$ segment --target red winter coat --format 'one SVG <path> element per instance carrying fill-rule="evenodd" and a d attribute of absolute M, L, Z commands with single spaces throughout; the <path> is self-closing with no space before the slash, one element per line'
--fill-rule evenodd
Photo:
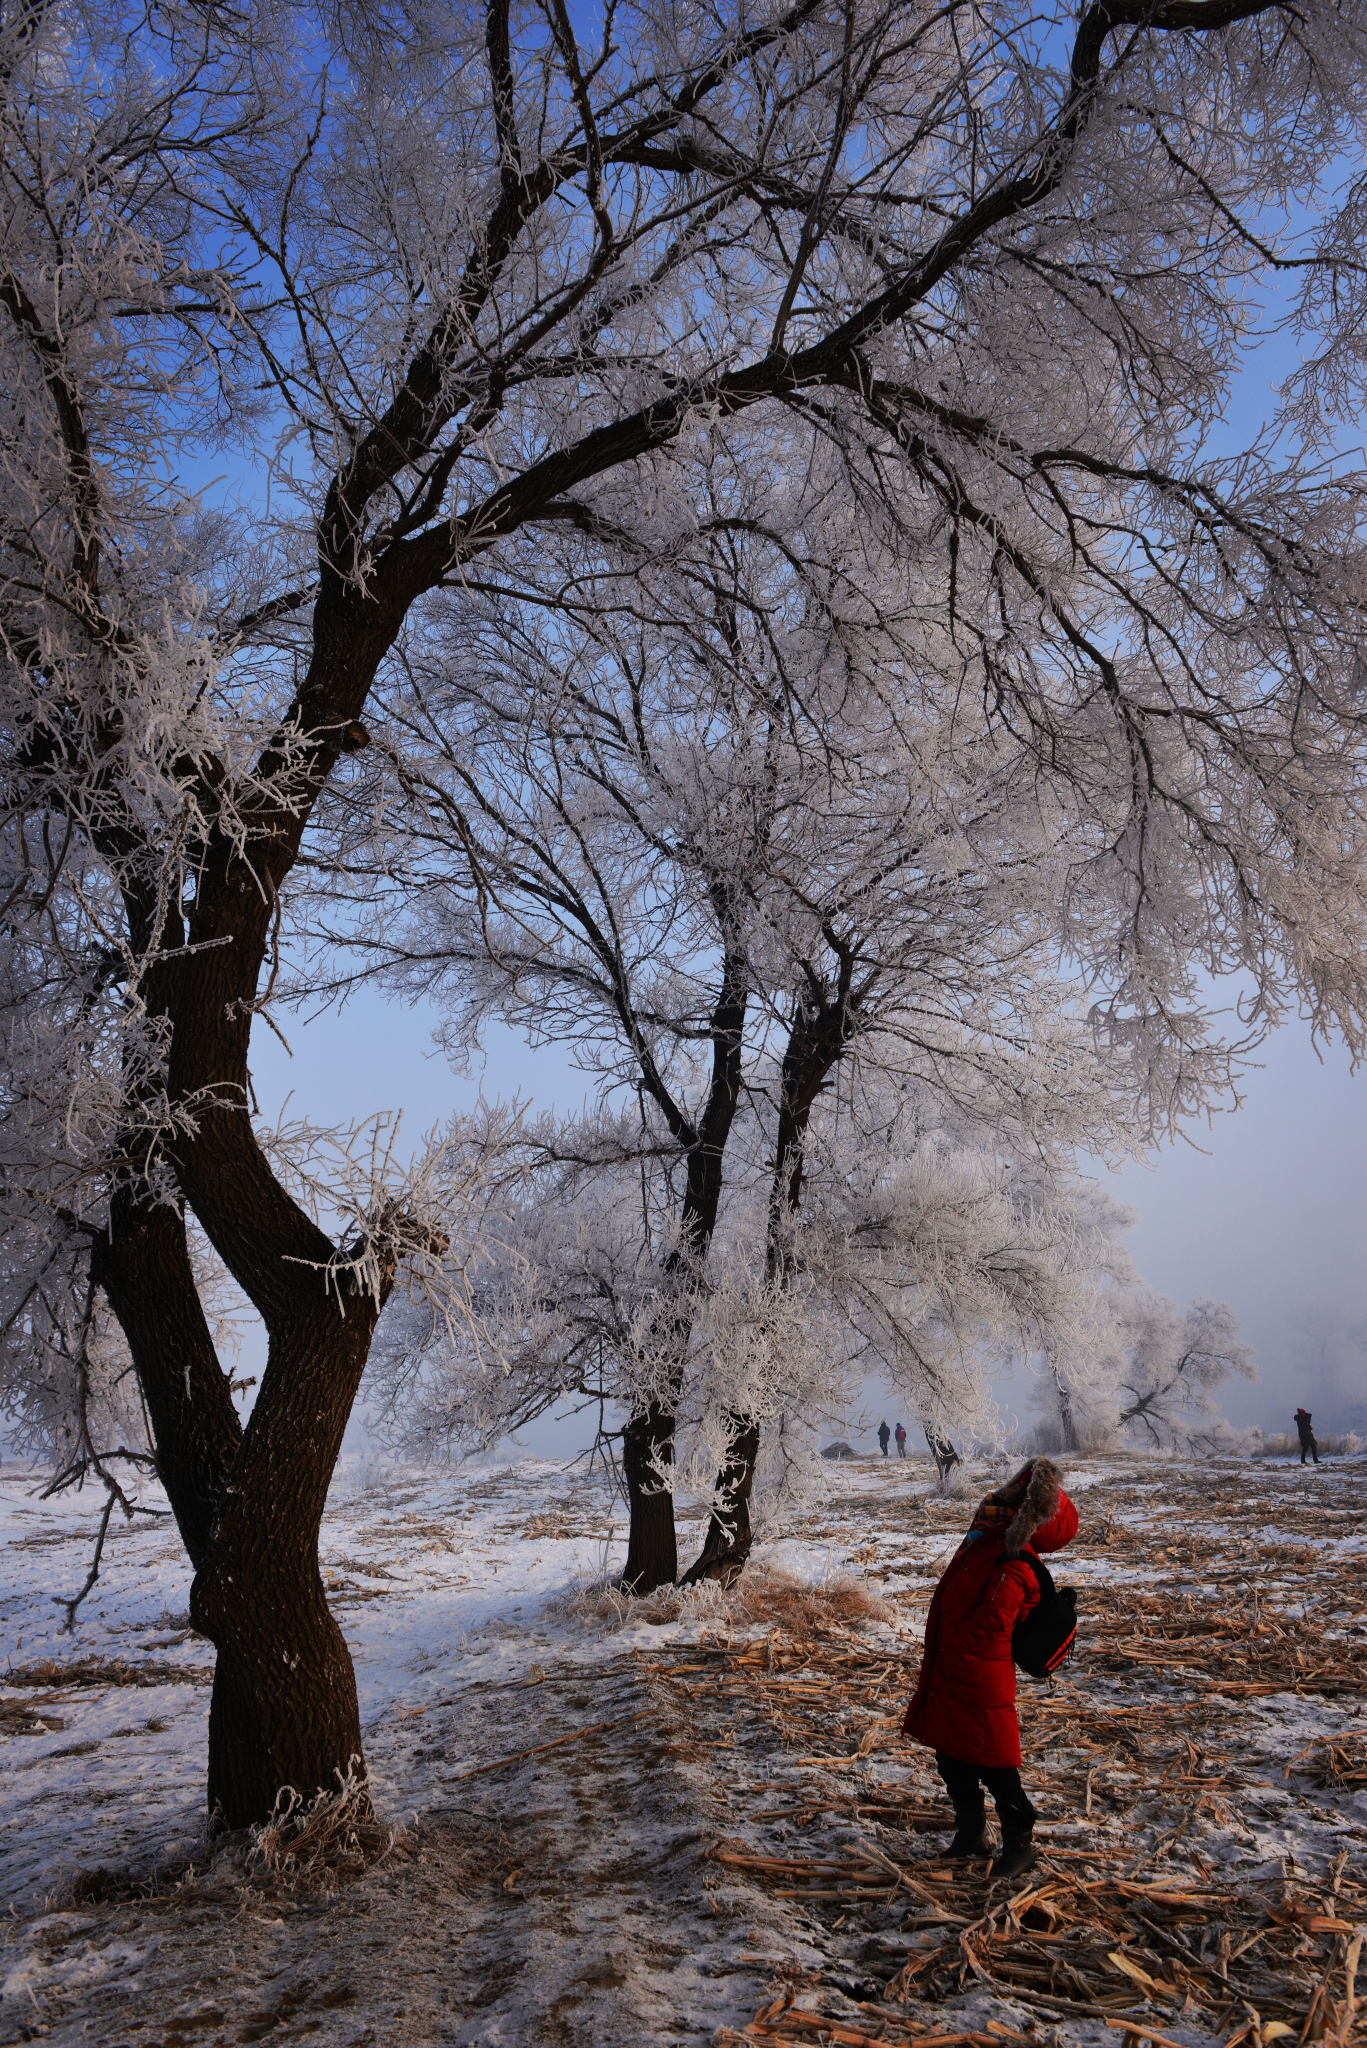
<path fill-rule="evenodd" d="M 1038 1585 L 1029 1565 L 1005 1555 L 1007 1523 L 1003 1517 L 994 1527 L 972 1528 L 940 1580 L 928 1616 L 920 1681 L 902 1727 L 904 1735 L 959 1760 L 989 1766 L 1020 1766 L 1021 1756 L 1011 1635 L 1017 1619 L 1039 1603 Z M 1062 1549 L 1078 1531 L 1078 1512 L 1060 1486 L 1051 1515 L 1031 1531 L 1026 1547 L 1040 1554 Z"/>

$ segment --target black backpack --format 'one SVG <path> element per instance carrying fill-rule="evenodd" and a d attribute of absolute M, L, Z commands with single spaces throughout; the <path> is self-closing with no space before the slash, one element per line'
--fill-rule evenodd
<path fill-rule="evenodd" d="M 1028 1548 L 1014 1561 L 1027 1564 L 1037 1579 L 1040 1597 L 1037 1605 L 1018 1621 L 1012 1633 L 1011 1646 L 1014 1663 L 1030 1675 L 1041 1678 L 1051 1676 L 1071 1654 L 1077 1634 L 1076 1592 L 1072 1587 L 1056 1588 L 1048 1568 Z"/>

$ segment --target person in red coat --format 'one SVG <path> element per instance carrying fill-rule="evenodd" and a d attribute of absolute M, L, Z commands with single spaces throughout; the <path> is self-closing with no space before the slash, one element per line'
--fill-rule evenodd
<path fill-rule="evenodd" d="M 1017 1620 L 1039 1602 L 1038 1582 L 1022 1555 L 1060 1550 L 1078 1531 L 1078 1513 L 1062 1488 L 1058 1467 L 1039 1457 L 981 1503 L 964 1540 L 940 1580 L 929 1611 L 920 1679 L 903 1724 L 903 1733 L 935 1751 L 937 1767 L 955 1808 L 956 1832 L 948 1854 L 957 1859 L 989 1854 L 983 1786 L 992 1793 L 1002 1830 L 1002 1847 L 990 1870 L 991 1877 L 1012 1877 L 1034 1864 L 1031 1839 L 1036 1814 L 1020 1783 L 1021 1755 L 1011 1637 Z"/>

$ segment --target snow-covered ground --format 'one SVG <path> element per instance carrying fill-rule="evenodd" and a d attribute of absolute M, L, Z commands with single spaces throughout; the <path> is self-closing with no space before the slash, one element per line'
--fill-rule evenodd
<path fill-rule="evenodd" d="M 578 1477 L 553 1460 L 420 1473 L 360 1459 L 345 1461 L 334 1480 L 320 1548 L 325 1584 L 354 1658 L 372 1787 L 382 1809 L 407 1813 L 431 1791 L 398 1732 L 465 1689 L 517 1685 L 535 1671 L 597 1666 L 696 1633 L 696 1624 L 586 1627 L 565 1614 L 566 1597 L 603 1581 L 625 1558 L 625 1512 L 603 1479 Z M 190 1567 L 173 1522 L 111 1521 L 99 1580 L 66 1634 L 63 1603 L 85 1580 L 103 1491 L 38 1502 L 33 1477 L 11 1469 L 0 1478 L 0 1536 L 7 1567 L 0 1599 L 0 1649 L 8 1666 L 33 1671 L 50 1662 L 126 1663 L 137 1685 L 66 1689 L 37 1732 L 4 1737 L 0 1830 L 4 1907 L 30 1911 L 87 1866 L 171 1862 L 200 1843 L 212 1647 L 189 1627 Z M 763 1555 L 802 1576 L 824 1575 L 844 1560 L 839 1537 L 803 1534 L 769 1543 Z M 680 1518 L 680 1555 L 700 1547 L 702 1522 Z M 453 1773 L 482 1756 L 459 1748 L 443 1761 Z M 5 1687 L 4 1700 L 28 1707 L 35 1693 Z M 164 1497 L 147 1488 L 148 1505 L 164 1507 Z"/>
<path fill-rule="evenodd" d="M 782 1591 L 766 1610 L 759 1571 L 749 1600 L 642 1603 L 623 1623 L 593 1593 L 624 1557 L 625 1518 L 605 1479 L 542 1460 L 427 1474 L 353 1462 L 339 1470 L 323 1531 L 324 1577 L 356 1662 L 370 1779 L 381 1811 L 409 1822 L 396 1854 L 334 1894 L 282 1895 L 203 1842 L 202 1799 L 212 1649 L 188 1629 L 189 1570 L 170 1521 L 112 1528 L 99 1581 L 65 1635 L 62 1604 L 84 1580 L 99 1500 L 37 1501 L 32 1477 L 8 1469 L 0 1480 L 0 1641 L 10 1681 L 0 1688 L 0 1899 L 13 1916 L 5 1958 L 0 2041 L 336 2040 L 464 2043 L 694 2041 L 744 2026 L 782 1983 L 806 2006 L 844 2015 L 847 2039 L 887 1970 L 862 1981 L 858 1958 L 905 1924 L 908 1871 L 943 1848 L 931 1761 L 897 1737 L 930 1590 L 990 1472 L 979 1467 L 961 1500 L 938 1499 L 925 1462 L 833 1466 L 828 1498 L 759 1545 L 758 1566 L 835 1590 L 811 1648 Z M 1367 1789 L 1297 1777 L 1296 1755 L 1331 1740 L 1345 1756 L 1363 1749 L 1362 1589 L 1367 1553 L 1367 1463 L 1191 1466 L 1076 1460 L 1067 1476 L 1084 1520 L 1066 1575 L 1079 1586 L 1085 1645 L 1064 1685 L 1023 1703 L 1023 1729 L 1044 1816 L 1040 1843 L 1065 1869 L 1176 1868 L 1246 1890 L 1367 1864 Z M 917 2031 L 1032 2028 L 1048 2008 L 1002 1994 L 980 1969 L 936 2018 L 903 2005 Z M 1219 2035 L 1197 2003 L 1160 2023 L 1192 2048 Z M 1049 2039 L 1117 2039 L 1082 2009 L 1051 2017 Z M 840 1573 L 856 1573 L 884 1605 L 860 1621 L 839 1595 Z M 847 1871 L 881 1856 L 896 1897 L 878 1902 Z M 1295 1641 L 1345 1679 L 1297 1675 Z M 1208 1629 L 1210 1669 L 1181 1645 Z M 683 1557 L 701 1540 L 696 1518 L 680 1528 Z M 1170 1764 L 1185 1730 L 1195 1763 Z M 795 1876 L 806 1860 L 845 1877 Z"/>

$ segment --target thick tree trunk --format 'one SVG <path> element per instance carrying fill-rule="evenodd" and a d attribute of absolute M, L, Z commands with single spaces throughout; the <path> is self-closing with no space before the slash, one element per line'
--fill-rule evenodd
<path fill-rule="evenodd" d="M 303 1557 L 270 1543 L 265 1531 L 257 1555 L 246 1558 L 247 1572 L 227 1573 L 216 1562 L 210 1573 L 196 1576 L 190 1608 L 195 1625 L 215 1641 L 217 1656 L 209 1719 L 208 1806 L 214 1828 L 241 1828 L 268 1816 L 281 1789 L 289 1786 L 307 1798 L 321 1790 L 334 1791 L 349 1777 L 365 1778 L 357 1692 L 350 1652 L 327 1606 L 317 1562 L 316 1534 Z"/>
<path fill-rule="evenodd" d="M 672 1464 L 675 1424 L 673 1411 L 657 1402 L 630 1418 L 623 1431 L 623 1469 L 627 1487 L 630 1516 L 627 1559 L 620 1582 L 623 1590 L 633 1594 L 644 1594 L 675 1582 L 677 1571 L 677 1550 L 672 1491 L 660 1483 L 657 1464 Z"/>
<path fill-rule="evenodd" d="M 739 1416 L 730 1416 L 729 1455 L 717 1478 L 718 1505 L 713 1511 L 702 1553 L 680 1582 L 686 1586 L 710 1579 L 728 1588 L 742 1572 L 753 1543 L 750 1508 L 760 1437 L 759 1422 Z"/>
<path fill-rule="evenodd" d="M 209 1725 L 208 1807 L 215 1825 L 236 1828 L 264 1818 L 286 1784 L 307 1797 L 364 1772 L 355 1679 L 345 1642 L 326 1604 L 318 1563 L 318 1537 L 327 1490 L 376 1319 L 373 1300 L 352 1298 L 343 1314 L 318 1277 L 291 1282 L 307 1303 L 292 1334 L 273 1340 L 261 1395 L 244 1437 L 204 1319 L 179 1210 L 165 1204 L 137 1204 L 119 1197 L 108 1236 L 94 1250 L 93 1272 L 125 1329 L 151 1418 L 159 1468 L 196 1573 L 191 1594 L 191 1619 L 218 1649 Z"/>
<path fill-rule="evenodd" d="M 210 1713 L 208 1804 L 217 1824 L 234 1829 L 264 1817 L 285 1785 L 306 1797 L 365 1775 L 354 1672 L 345 1641 L 327 1606 L 318 1563 L 318 1539 L 327 1492 L 377 1319 L 374 1301 L 353 1295 L 342 1309 L 317 1286 L 311 1312 L 287 1337 L 272 1338 L 267 1374 L 224 1493 L 209 1555 L 196 1575 L 191 1595 L 191 1617 L 219 1651 Z"/>

